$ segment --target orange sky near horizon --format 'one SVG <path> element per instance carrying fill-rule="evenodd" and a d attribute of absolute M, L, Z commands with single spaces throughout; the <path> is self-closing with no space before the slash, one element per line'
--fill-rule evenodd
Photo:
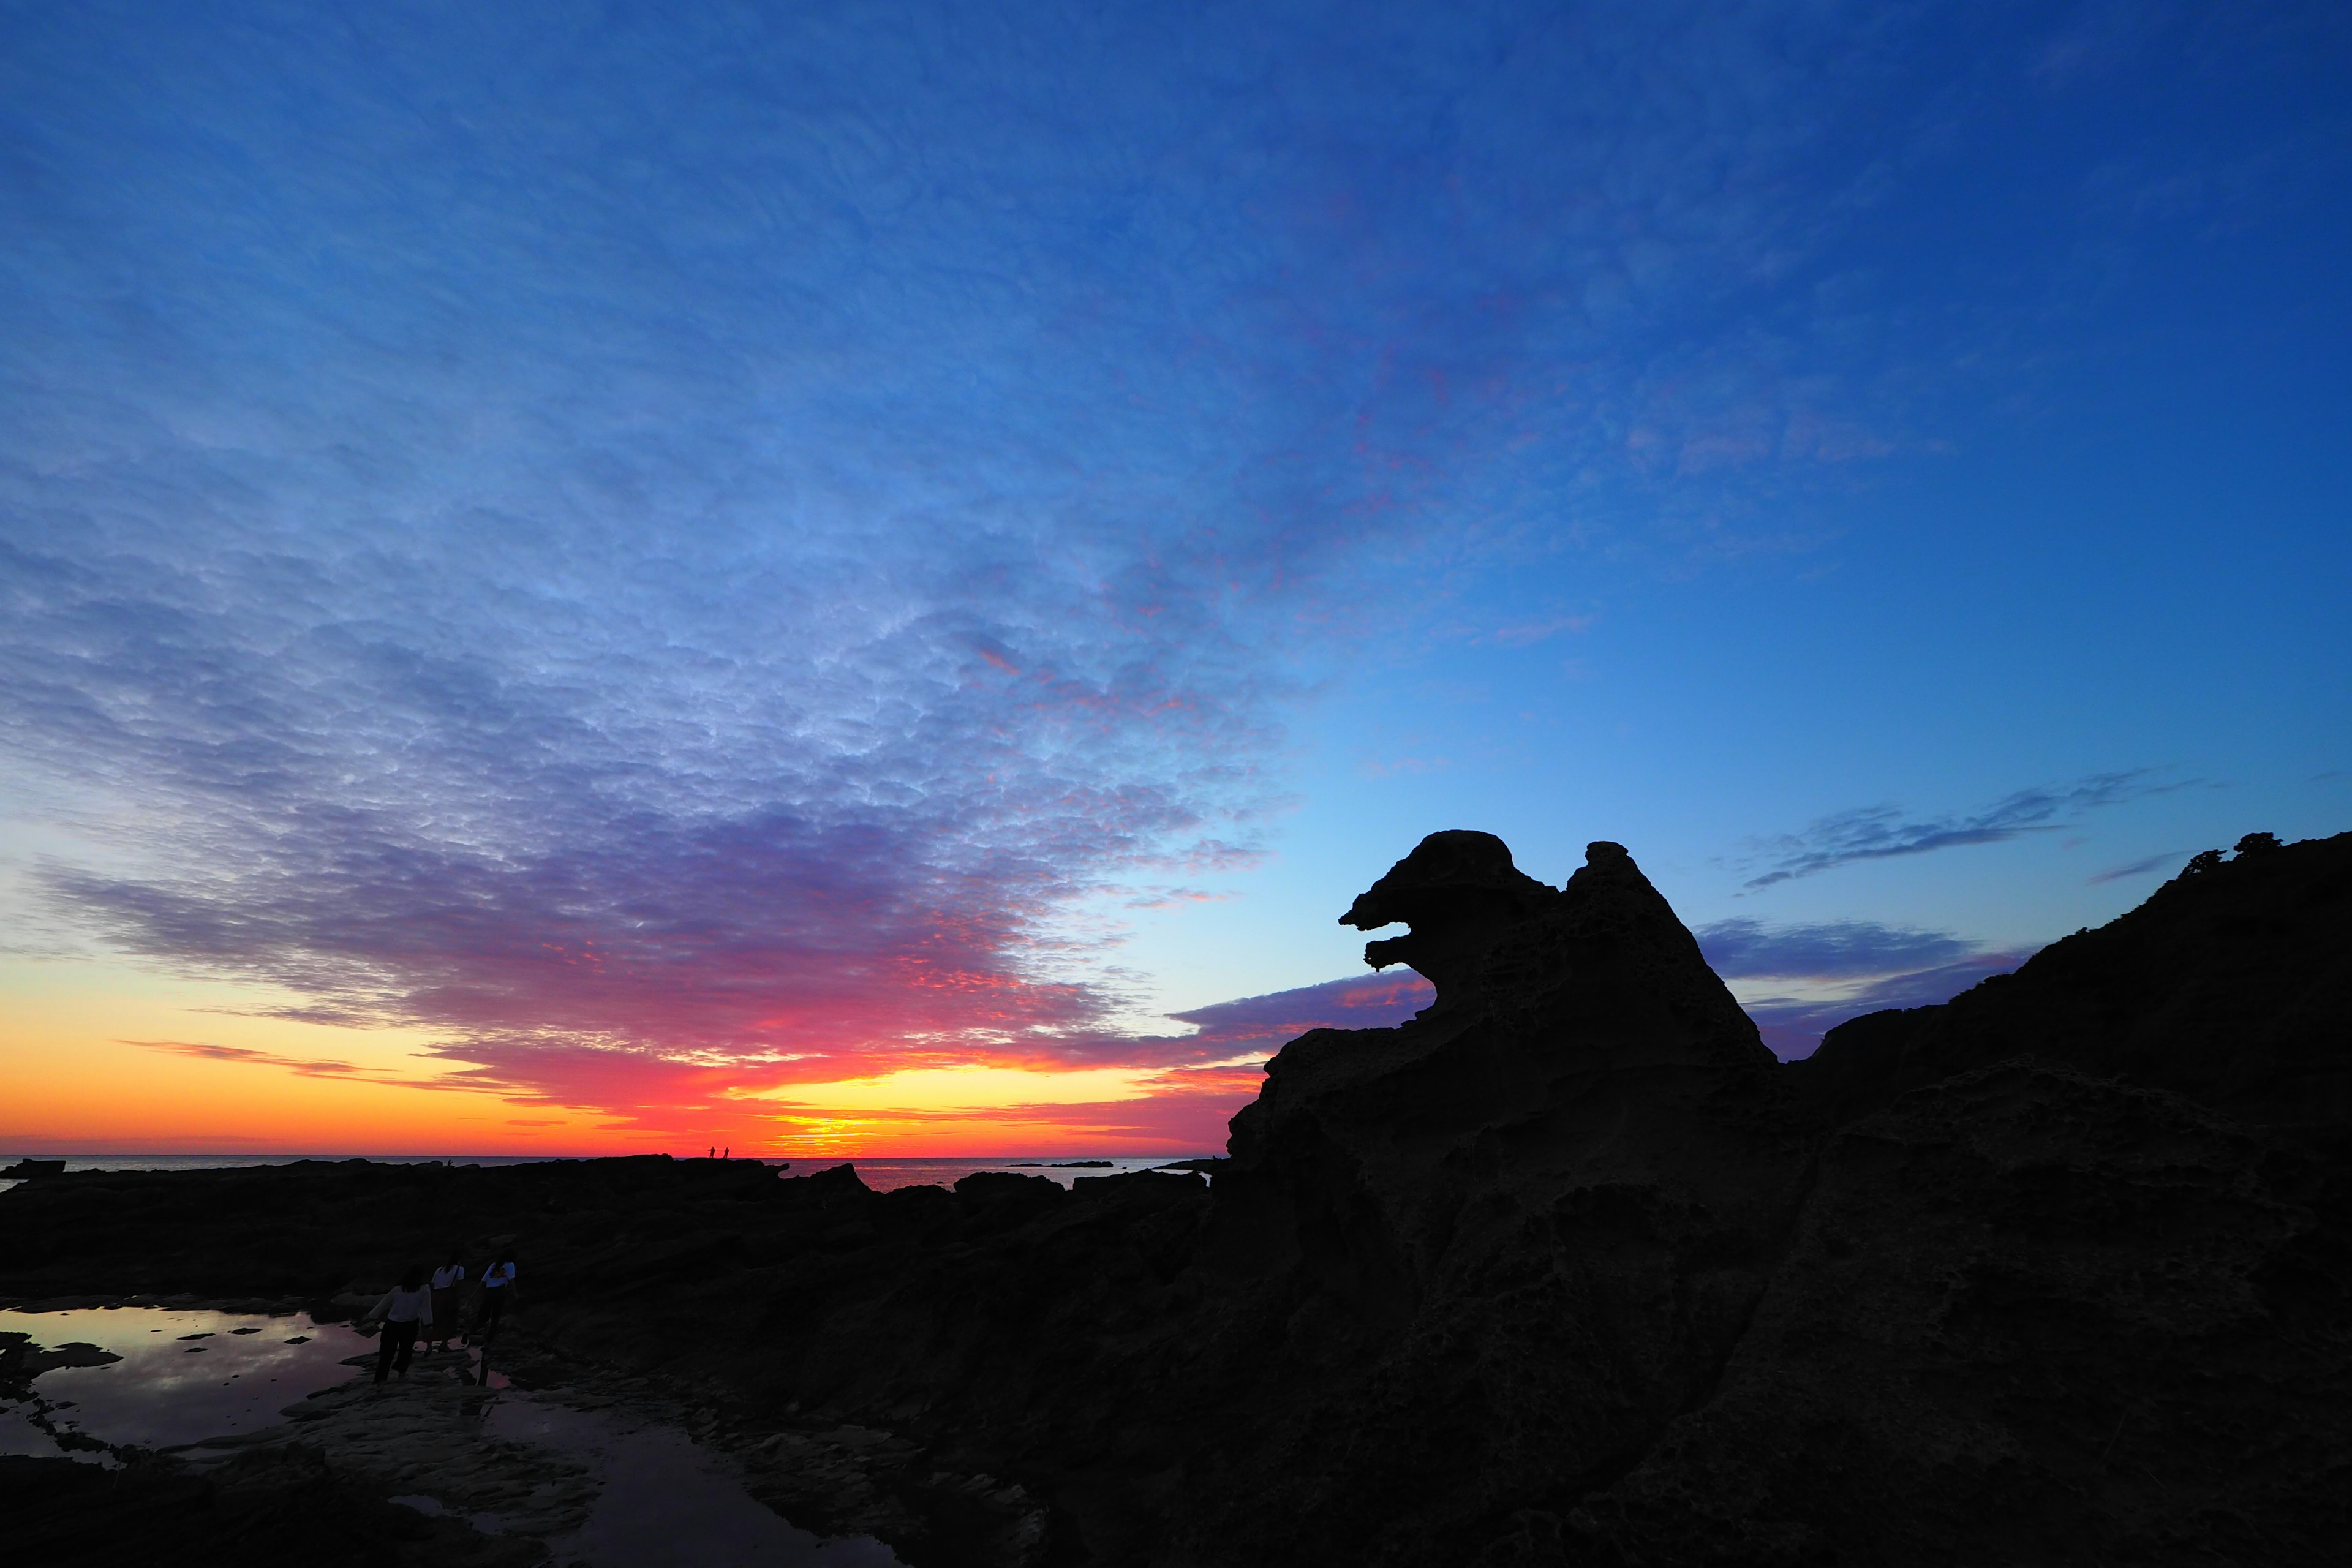
<path fill-rule="evenodd" d="M 731 1148 L 739 1157 L 900 1156 L 1220 1152 L 1227 1118 L 1255 1094 L 1262 1075 L 1254 1061 L 1166 1070 L 932 1068 L 828 1083 L 756 1083 L 733 1066 L 704 1069 L 685 1102 L 619 1110 L 555 1104 L 463 1084 L 424 1030 L 350 1028 L 259 1015 L 290 1001 L 226 983 L 179 979 L 117 963 L 63 963 L 0 958 L 0 994 L 11 998 L 0 1036 L 7 1092 L 0 1100 L 0 1149 L 14 1153 L 256 1153 L 592 1155 Z"/>

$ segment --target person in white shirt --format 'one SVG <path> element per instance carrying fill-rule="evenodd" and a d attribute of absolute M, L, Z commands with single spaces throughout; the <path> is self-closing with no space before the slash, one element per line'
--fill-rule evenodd
<path fill-rule="evenodd" d="M 433 1298 L 422 1267 L 413 1263 L 403 1271 L 401 1281 L 364 1315 L 362 1321 L 381 1321 L 383 1329 L 373 1381 L 382 1384 L 394 1369 L 404 1380 L 419 1331 L 433 1322 Z"/>
<path fill-rule="evenodd" d="M 423 1336 L 429 1352 L 436 1344 L 445 1352 L 458 1331 L 457 1289 L 467 1278 L 467 1271 L 454 1247 L 444 1265 L 435 1270 L 431 1278 L 433 1332 Z"/>
<path fill-rule="evenodd" d="M 482 1277 L 482 1295 L 481 1316 L 478 1326 L 482 1342 L 487 1343 L 496 1331 L 504 1312 L 513 1301 L 517 1265 L 510 1254 L 487 1268 Z"/>

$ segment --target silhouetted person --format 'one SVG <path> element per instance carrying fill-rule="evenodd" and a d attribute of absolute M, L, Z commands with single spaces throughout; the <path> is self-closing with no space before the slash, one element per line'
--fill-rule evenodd
<path fill-rule="evenodd" d="M 373 1381 L 382 1384 L 394 1369 L 405 1379 L 420 1329 L 433 1322 L 433 1299 L 421 1265 L 411 1264 L 404 1270 L 399 1282 L 362 1320 L 381 1320 L 382 1332 Z"/>
<path fill-rule="evenodd" d="M 452 1338 L 457 1336 L 459 1318 L 457 1297 L 458 1288 L 467 1278 L 467 1271 L 457 1250 L 452 1248 L 444 1265 L 435 1270 L 431 1278 L 432 1301 L 431 1321 L 436 1331 L 424 1336 L 428 1351 L 436 1343 L 446 1351 Z"/>
<path fill-rule="evenodd" d="M 731 1146 L 722 1150 L 720 1159 L 731 1159 Z"/>
<path fill-rule="evenodd" d="M 712 1146 L 707 1150 L 707 1158 L 713 1159 L 717 1158 L 717 1150 L 716 1146 Z"/>
<path fill-rule="evenodd" d="M 517 1268 L 515 1260 L 509 1255 L 488 1267 L 482 1277 L 482 1303 L 479 1332 L 483 1344 L 488 1343 L 513 1299 Z"/>

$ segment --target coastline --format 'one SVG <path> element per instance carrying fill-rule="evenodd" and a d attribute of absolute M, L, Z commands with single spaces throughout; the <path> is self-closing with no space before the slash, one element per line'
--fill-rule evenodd
<path fill-rule="evenodd" d="M 997 1156 L 747 1156 L 734 1163 L 805 1173 L 849 1163 L 871 1190 L 887 1191 L 911 1184 L 951 1185 L 964 1176 L 986 1171 L 1041 1175 L 1066 1186 L 1076 1177 L 1163 1168 L 1198 1168 L 1199 1163 L 1221 1163 L 1222 1154 L 1178 1152 L 1160 1154 L 1014 1154 Z M 89 1172 L 149 1172 L 244 1170 L 312 1163 L 332 1164 L 359 1161 L 379 1165 L 438 1165 L 488 1169 L 520 1165 L 641 1156 L 585 1154 L 539 1155 L 268 1153 L 191 1154 L 35 1153 L 0 1151 L 0 1173 L 20 1161 L 63 1161 L 67 1175 Z M 0 1173 L 1 1194 L 28 1180 Z"/>

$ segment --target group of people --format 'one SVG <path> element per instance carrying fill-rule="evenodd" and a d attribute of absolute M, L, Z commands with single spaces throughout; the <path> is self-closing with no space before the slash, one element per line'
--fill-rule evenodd
<path fill-rule="evenodd" d="M 373 1381 L 382 1384 L 394 1372 L 404 1378 L 418 1343 L 447 1349 L 452 1341 L 469 1342 L 461 1331 L 460 1289 L 468 1275 L 460 1255 L 453 1249 L 446 1262 L 428 1275 L 421 1264 L 410 1264 L 402 1273 L 399 1283 L 361 1318 L 361 1324 L 380 1321 L 382 1332 Z M 514 1299 L 517 1264 L 511 1253 L 504 1253 L 482 1269 L 472 1340 L 488 1346 Z"/>

